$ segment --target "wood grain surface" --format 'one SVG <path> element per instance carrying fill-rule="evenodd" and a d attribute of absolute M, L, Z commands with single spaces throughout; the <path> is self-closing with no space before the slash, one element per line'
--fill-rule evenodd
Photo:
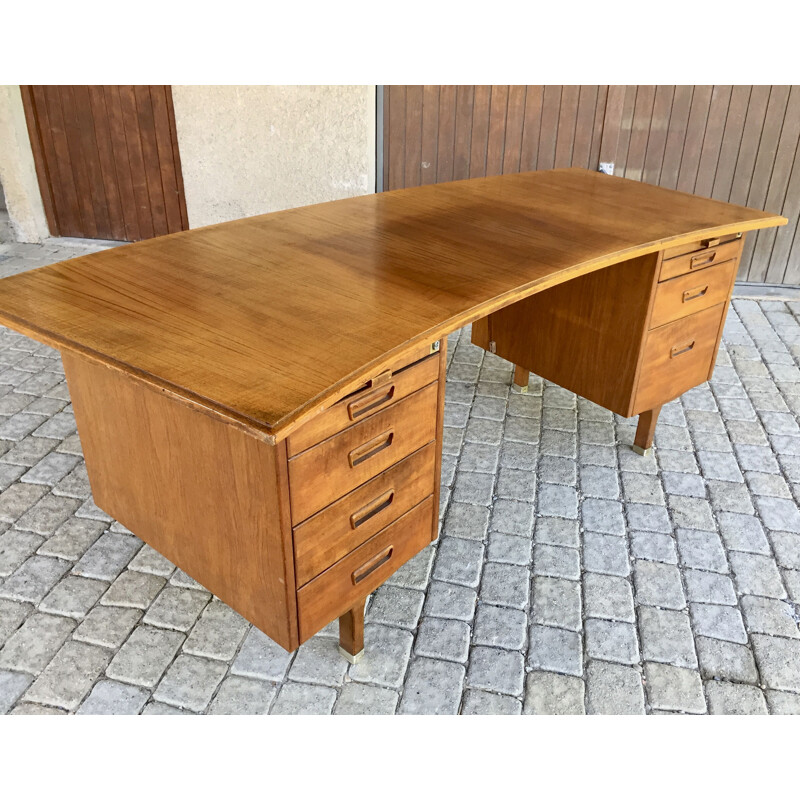
<path fill-rule="evenodd" d="M 63 350 L 72 350 L 114 365 L 195 406 L 275 442 L 415 348 L 534 293 L 618 262 L 696 239 L 786 224 L 780 216 L 580 169 L 564 169 L 423 186 L 284 211 L 174 234 L 89 255 L 8 278 L 0 282 L 0 322 Z"/>

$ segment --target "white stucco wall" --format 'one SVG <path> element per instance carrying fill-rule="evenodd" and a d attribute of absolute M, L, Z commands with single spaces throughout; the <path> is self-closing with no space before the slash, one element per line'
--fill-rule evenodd
<path fill-rule="evenodd" d="M 3 187 L 10 221 L 18 242 L 38 242 L 50 235 L 40 194 L 19 86 L 1 85 L 0 90 L 0 181 Z"/>
<path fill-rule="evenodd" d="M 262 213 L 373 192 L 375 187 L 375 86 L 173 86 L 173 99 L 190 228 Z"/>

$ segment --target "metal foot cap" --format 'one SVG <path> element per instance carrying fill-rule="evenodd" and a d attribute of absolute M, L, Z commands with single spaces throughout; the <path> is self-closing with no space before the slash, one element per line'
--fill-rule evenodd
<path fill-rule="evenodd" d="M 652 452 L 652 447 L 647 448 L 643 448 L 633 443 L 632 448 L 633 451 L 641 456 L 649 456 Z"/>
<path fill-rule="evenodd" d="M 354 664 L 358 663 L 362 658 L 364 654 L 364 649 L 355 654 L 351 654 L 340 645 L 338 648 L 340 653 L 349 663 Z"/>

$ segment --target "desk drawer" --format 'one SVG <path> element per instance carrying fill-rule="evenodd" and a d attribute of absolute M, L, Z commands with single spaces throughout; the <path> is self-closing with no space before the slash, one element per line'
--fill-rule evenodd
<path fill-rule="evenodd" d="M 665 256 L 660 270 L 659 281 L 663 281 L 681 275 L 692 272 L 733 259 L 737 259 L 740 253 L 742 243 L 742 239 L 734 239 L 715 246 L 703 246 L 702 242 L 697 243 L 697 250 L 673 257 L 667 258 L 669 251 L 665 251 Z"/>
<path fill-rule="evenodd" d="M 649 328 L 655 328 L 726 301 L 735 278 L 737 261 L 731 260 L 724 263 L 668 280 L 658 285 Z"/>
<path fill-rule="evenodd" d="M 297 524 L 435 439 L 437 413 L 438 383 L 433 383 L 378 413 L 290 459 L 288 463 L 292 516 L 293 522 Z"/>
<path fill-rule="evenodd" d="M 430 443 L 315 515 L 294 529 L 294 542 L 296 581 L 298 586 L 302 586 L 419 503 L 434 490 L 435 444 Z"/>
<path fill-rule="evenodd" d="M 423 351 L 408 356 L 405 364 L 397 364 L 363 389 L 348 396 L 309 421 L 287 439 L 288 455 L 292 457 L 364 419 L 396 403 L 426 385 L 437 380 L 439 371 L 439 354 L 429 355 L 416 363 L 407 364 L 430 352 L 429 345 Z"/>
<path fill-rule="evenodd" d="M 434 509 L 433 497 L 429 496 L 421 503 L 300 589 L 297 593 L 300 642 L 304 641 L 330 622 L 343 614 L 380 585 L 403 564 L 430 543 Z"/>
<path fill-rule="evenodd" d="M 711 308 L 649 331 L 645 343 L 634 413 L 653 408 L 671 400 L 709 378 L 716 352 L 719 331 L 726 305 L 722 303 Z"/>

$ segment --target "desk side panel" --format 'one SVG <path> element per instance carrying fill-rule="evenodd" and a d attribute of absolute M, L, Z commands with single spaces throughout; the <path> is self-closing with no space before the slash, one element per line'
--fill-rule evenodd
<path fill-rule="evenodd" d="M 298 646 L 294 570 L 289 519 L 285 443 L 271 446 L 236 428 L 200 412 L 131 376 L 96 362 L 65 352 L 62 356 L 95 503 L 289 651 Z"/>

